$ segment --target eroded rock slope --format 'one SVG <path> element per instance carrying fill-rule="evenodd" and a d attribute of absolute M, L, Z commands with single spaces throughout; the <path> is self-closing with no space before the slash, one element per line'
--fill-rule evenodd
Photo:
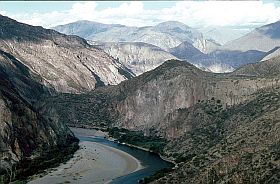
<path fill-rule="evenodd" d="M 38 82 L 48 87 L 53 88 L 57 91 L 62 92 L 78 93 L 95 89 L 98 86 L 111 85 L 115 85 L 131 76 L 125 67 L 104 52 L 89 45 L 88 45 L 86 41 L 76 36 L 67 36 L 52 30 L 45 29 L 41 27 L 36 27 L 23 24 L 4 16 L 0 16 L 1 27 L 0 30 L 0 49 L 5 52 L 11 54 L 31 71 L 39 76 Z"/>

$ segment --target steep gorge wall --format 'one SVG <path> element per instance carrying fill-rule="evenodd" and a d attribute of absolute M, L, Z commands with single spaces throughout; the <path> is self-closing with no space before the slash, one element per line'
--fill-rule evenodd
<path fill-rule="evenodd" d="M 32 108 L 25 104 L 18 98 L 15 97 L 11 94 L 7 94 L 4 96 L 1 92 L 0 97 L 0 125 L 1 129 L 0 134 L 1 139 L 0 144 L 0 158 L 1 162 L 0 167 L 0 171 L 1 175 L 5 169 L 10 168 L 15 164 L 25 159 L 33 157 L 40 157 L 44 149 L 51 149 L 64 144 L 71 144 L 71 138 L 74 138 L 74 136 L 71 132 L 65 125 L 55 122 L 49 121 L 45 119 L 36 113 Z"/>
<path fill-rule="evenodd" d="M 47 68 L 41 67 L 42 71 L 38 70 L 33 70 L 33 67 L 40 66 L 40 56 L 41 52 L 47 52 L 42 48 L 43 46 L 36 42 L 36 37 L 29 42 L 26 40 L 17 41 L 13 39 L 21 39 L 16 36 L 8 41 L 3 38 L 3 26 L 0 29 L 0 119 L 0 183 L 7 183 L 19 178 L 24 179 L 28 176 L 53 164 L 61 162 L 62 158 L 66 158 L 74 152 L 78 146 L 77 140 L 67 126 L 54 118 L 47 118 L 39 114 L 38 110 L 34 108 L 33 104 L 43 97 L 52 94 L 55 90 L 55 86 L 50 84 L 43 86 L 47 82 L 41 72 L 48 73 Z M 22 62 L 22 57 L 33 62 Z M 34 62 L 34 66 L 28 65 Z M 34 58 L 33 56 L 28 54 L 34 54 Z M 0 15 L 0 22 L 2 17 Z"/>
<path fill-rule="evenodd" d="M 222 109 L 228 108 L 254 98 L 254 93 L 260 90 L 272 87 L 273 88 L 280 85 L 278 78 L 273 78 L 242 76 L 231 74 L 215 74 L 203 71 L 186 62 L 174 60 L 170 60 L 153 70 L 131 79 L 123 82 L 116 86 L 110 86 L 98 89 L 90 93 L 79 95 L 62 95 L 51 98 L 38 105 L 44 112 L 48 112 L 50 107 L 54 107 L 58 114 L 62 114 L 59 120 L 72 126 L 100 126 L 98 125 L 113 126 L 135 130 L 141 130 L 148 134 L 151 129 L 158 131 L 159 134 L 171 139 L 184 134 L 187 124 L 177 126 L 169 125 L 172 121 L 172 116 L 168 119 L 171 114 L 181 109 L 190 109 L 198 103 L 204 101 L 212 100 L 218 102 Z"/>
<path fill-rule="evenodd" d="M 248 99 L 253 98 L 252 94 L 258 90 L 279 85 L 280 84 L 278 79 L 253 78 L 243 78 L 235 77 L 237 78 L 216 77 L 206 76 L 201 78 L 196 76 L 192 77 L 183 74 L 168 80 L 163 80 L 159 79 L 150 81 L 130 95 L 124 100 L 116 105 L 120 115 L 121 115 L 121 119 L 117 125 L 124 128 L 148 131 L 151 127 L 159 131 L 167 123 L 164 119 L 167 115 L 177 109 L 182 109 L 191 107 L 200 101 L 213 99 L 220 100 L 223 107 L 224 108 L 241 103 Z"/>

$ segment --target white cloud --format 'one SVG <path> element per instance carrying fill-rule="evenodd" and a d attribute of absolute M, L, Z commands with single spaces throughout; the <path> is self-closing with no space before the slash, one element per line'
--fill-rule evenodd
<path fill-rule="evenodd" d="M 186 2 L 188 3 L 181 2 L 177 4 L 180 8 L 185 10 L 185 14 L 189 17 L 192 24 L 196 23 L 192 21 L 195 21 L 202 25 L 215 25 L 226 26 L 235 25 L 233 26 L 240 25 L 249 25 L 253 23 L 270 23 L 276 21 L 280 19 L 280 8 L 275 7 L 273 3 L 267 4 L 262 3 L 264 2 L 258 1 L 239 1 L 227 2 L 221 1 L 217 2 L 212 1 L 208 2 Z"/>
<path fill-rule="evenodd" d="M 74 19 L 85 19 L 94 18 L 95 9 L 97 5 L 97 3 L 95 2 L 85 2 L 83 3 L 75 3 L 67 14 L 69 14 L 69 16 L 73 16 Z"/>
<path fill-rule="evenodd" d="M 274 22 L 280 19 L 280 8 L 275 6 L 273 3 L 265 3 L 261 1 L 230 1 L 226 2 L 222 1 L 206 1 L 202 2 L 186 1 L 179 1 L 169 8 L 159 9 L 144 9 L 144 2 L 134 1 L 132 2 L 124 2 L 120 4 L 120 6 L 112 8 L 110 7 L 100 10 L 96 8 L 100 2 L 83 2 L 75 3 L 70 10 L 60 11 L 62 12 L 55 11 L 41 14 L 37 13 L 27 14 L 11 14 L 1 11 L 0 13 L 7 15 L 19 21 L 34 25 L 41 25 L 45 27 L 51 27 L 56 25 L 69 23 L 79 20 L 88 20 L 106 23 L 117 23 L 132 26 L 140 26 L 151 25 L 165 21 L 170 20 L 180 21 L 192 27 L 211 26 L 258 26 Z M 155 2 L 155 7 L 159 2 Z"/>
<path fill-rule="evenodd" d="M 0 11 L 1 16 L 2 15 L 6 15 L 8 13 L 5 11 Z"/>

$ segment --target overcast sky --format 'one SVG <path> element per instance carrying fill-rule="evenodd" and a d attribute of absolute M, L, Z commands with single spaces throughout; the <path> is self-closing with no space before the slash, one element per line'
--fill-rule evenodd
<path fill-rule="evenodd" d="M 221 26 L 228 26 L 250 28 L 259 26 L 280 20 L 280 1 L 274 1 L 214 1 L 161 1 L 148 2 L 142 1 L 102 2 L 98 1 L 84 2 L 12 2 L 1 2 L 0 4 L 0 14 L 8 16 L 18 21 L 34 25 L 39 25 L 47 28 L 80 20 L 86 20 L 95 21 L 103 23 L 116 23 L 131 26 L 146 26 L 153 25 L 165 21 L 173 20 L 182 22 L 192 27 Z"/>

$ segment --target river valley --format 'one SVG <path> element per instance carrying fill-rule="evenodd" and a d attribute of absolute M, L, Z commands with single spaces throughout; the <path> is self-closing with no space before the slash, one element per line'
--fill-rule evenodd
<path fill-rule="evenodd" d="M 106 136 L 103 132 L 92 130 L 73 128 L 72 130 L 80 140 L 80 149 L 75 154 L 73 158 L 66 163 L 62 164 L 57 168 L 52 169 L 44 176 L 29 182 L 31 184 L 46 184 L 50 182 L 53 183 L 77 183 L 81 184 L 98 183 L 129 184 L 136 183 L 140 180 L 153 174 L 157 171 L 166 168 L 172 168 L 174 165 L 163 160 L 156 154 L 115 142 L 110 141 L 104 138 Z"/>

